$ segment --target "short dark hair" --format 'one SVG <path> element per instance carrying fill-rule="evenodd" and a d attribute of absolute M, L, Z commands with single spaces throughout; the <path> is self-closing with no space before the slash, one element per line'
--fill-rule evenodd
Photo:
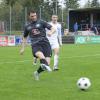
<path fill-rule="evenodd" d="M 59 16 L 56 14 L 52 14 L 52 16 Z"/>
<path fill-rule="evenodd" d="M 32 13 L 36 13 L 37 15 L 37 12 L 33 10 L 30 10 L 28 14 L 29 15 Z"/>

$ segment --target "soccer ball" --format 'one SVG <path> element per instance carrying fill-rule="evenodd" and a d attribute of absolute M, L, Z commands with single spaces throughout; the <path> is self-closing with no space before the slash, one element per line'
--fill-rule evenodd
<path fill-rule="evenodd" d="M 77 82 L 77 85 L 79 89 L 83 90 L 87 90 L 91 85 L 91 83 L 89 79 L 85 77 L 80 78 Z"/>

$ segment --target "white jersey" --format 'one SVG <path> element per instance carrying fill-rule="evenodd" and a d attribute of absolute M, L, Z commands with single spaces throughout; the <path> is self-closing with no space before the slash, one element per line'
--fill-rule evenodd
<path fill-rule="evenodd" d="M 52 49 L 56 48 L 57 47 L 58 48 L 60 43 L 61 46 L 62 44 L 62 40 L 61 36 L 62 38 L 61 31 L 61 24 L 57 23 L 58 24 L 55 24 L 51 22 L 48 23 L 53 26 L 56 30 L 51 36 L 46 35 L 48 36 L 47 37 L 51 45 Z M 48 29 L 46 33 L 48 34 L 49 30 Z"/>

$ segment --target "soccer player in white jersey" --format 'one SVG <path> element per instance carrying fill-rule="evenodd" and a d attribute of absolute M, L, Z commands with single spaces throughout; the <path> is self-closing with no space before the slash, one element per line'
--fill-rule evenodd
<path fill-rule="evenodd" d="M 59 49 L 61 45 L 62 47 L 62 40 L 61 29 L 61 25 L 62 24 L 58 23 L 58 16 L 56 15 L 52 15 L 52 21 L 48 23 L 51 25 L 54 27 L 55 27 L 56 31 L 55 33 L 50 36 L 47 35 L 47 37 L 50 43 L 52 49 L 54 53 L 54 61 L 53 70 L 55 71 L 59 70 L 58 65 L 59 53 Z M 47 30 L 47 34 L 49 31 L 50 30 Z"/>

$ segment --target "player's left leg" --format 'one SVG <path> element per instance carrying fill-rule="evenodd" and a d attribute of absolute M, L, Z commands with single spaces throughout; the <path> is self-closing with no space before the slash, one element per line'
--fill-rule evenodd
<path fill-rule="evenodd" d="M 44 51 L 43 49 L 45 57 L 48 64 L 49 65 L 50 65 L 50 61 L 52 54 L 52 52 L 51 47 L 49 41 L 47 44 L 43 45 Z"/>
<path fill-rule="evenodd" d="M 58 66 L 59 56 L 59 48 L 60 47 L 56 48 L 53 49 L 54 53 L 54 65 L 53 69 L 54 71 L 58 70 Z"/>
<path fill-rule="evenodd" d="M 52 71 L 48 64 L 48 61 L 47 63 L 46 58 L 44 54 L 42 45 L 38 44 L 36 44 L 32 46 L 32 51 L 34 56 L 35 55 L 40 61 L 40 65 L 38 69 L 36 69 L 38 70 L 34 72 L 34 76 L 35 80 L 39 80 L 39 77 L 40 73 L 41 73 L 46 70 L 49 72 L 51 72 Z M 44 48 L 44 50 L 45 50 L 45 49 Z"/>
<path fill-rule="evenodd" d="M 40 60 L 41 67 L 43 70 L 47 70 L 49 73 L 51 70 L 51 68 L 49 68 L 49 65 L 47 61 L 46 62 L 46 58 L 43 53 L 44 52 L 38 51 L 36 54 L 36 55 Z M 41 72 L 38 68 L 38 72 L 41 73 L 42 71 Z"/>
<path fill-rule="evenodd" d="M 53 69 L 54 71 L 58 70 L 58 65 L 59 53 L 59 44 L 57 40 L 53 41 L 51 46 L 54 53 L 54 62 Z"/>
<path fill-rule="evenodd" d="M 37 65 L 37 62 L 38 58 L 37 57 L 33 57 L 33 65 Z M 46 57 L 46 62 L 47 60 L 48 65 L 50 65 L 50 57 Z"/>

